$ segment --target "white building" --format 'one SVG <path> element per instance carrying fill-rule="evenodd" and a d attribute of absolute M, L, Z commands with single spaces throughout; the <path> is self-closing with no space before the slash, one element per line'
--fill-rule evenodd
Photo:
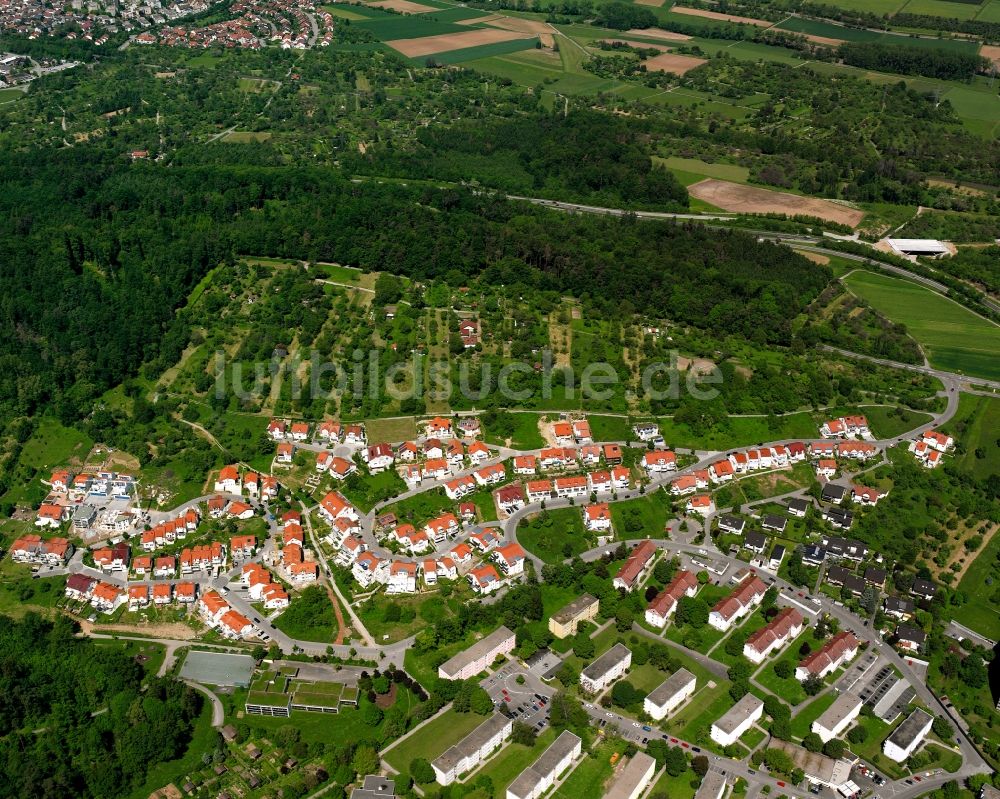
<path fill-rule="evenodd" d="M 438 675 L 441 679 L 454 680 L 464 680 L 479 674 L 492 664 L 498 656 L 507 654 L 512 651 L 515 645 L 515 634 L 503 625 L 492 633 L 451 658 L 439 666 Z"/>
<path fill-rule="evenodd" d="M 710 732 L 710 738 L 721 746 L 728 746 L 736 741 L 762 717 L 764 705 L 763 701 L 749 692 L 712 725 Z"/>
<path fill-rule="evenodd" d="M 461 741 L 448 749 L 431 763 L 437 782 L 443 785 L 449 785 L 459 776 L 471 770 L 488 757 L 506 741 L 512 733 L 513 721 L 499 712 L 495 712 Z"/>
<path fill-rule="evenodd" d="M 883 753 L 892 760 L 901 763 L 907 760 L 921 744 L 932 726 L 933 717 L 922 709 L 916 708 L 912 714 L 899 725 L 885 741 L 883 745 Z"/>
<path fill-rule="evenodd" d="M 559 736 L 542 754 L 535 763 L 524 770 L 509 786 L 506 793 L 507 799 L 536 799 L 552 787 L 558 777 L 569 768 L 581 753 L 582 743 L 581 739 L 570 731 L 563 731 Z"/>
<path fill-rule="evenodd" d="M 685 668 L 681 668 L 664 681 L 647 696 L 644 701 L 644 711 L 656 721 L 660 721 L 685 702 L 694 694 L 696 686 L 696 677 Z"/>
<path fill-rule="evenodd" d="M 861 698 L 850 692 L 844 692 L 839 695 L 831 706 L 818 718 L 812 722 L 811 731 L 819 736 L 823 743 L 840 736 L 860 714 L 862 703 Z"/>
<path fill-rule="evenodd" d="M 637 799 L 643 794 L 656 773 L 656 761 L 645 753 L 640 751 L 635 754 L 621 771 L 609 789 L 604 795 L 604 799 Z"/>
<path fill-rule="evenodd" d="M 631 665 L 632 657 L 631 651 L 621 643 L 617 643 L 613 647 L 584 668 L 580 676 L 580 684 L 585 691 L 594 694 L 598 693 L 623 675 Z"/>

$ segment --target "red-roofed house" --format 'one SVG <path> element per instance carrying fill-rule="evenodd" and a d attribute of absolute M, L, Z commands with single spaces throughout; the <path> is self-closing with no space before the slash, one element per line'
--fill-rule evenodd
<path fill-rule="evenodd" d="M 800 634 L 804 620 L 801 614 L 794 608 L 784 608 L 764 627 L 758 630 L 749 636 L 744 644 L 743 655 L 753 663 L 758 664 L 771 654 L 793 640 Z"/>
<path fill-rule="evenodd" d="M 767 588 L 761 579 L 755 575 L 748 575 L 729 596 L 723 599 L 714 606 L 709 615 L 709 624 L 718 630 L 725 631 L 729 629 L 733 623 L 749 614 L 759 605 L 762 600 Z"/>
<path fill-rule="evenodd" d="M 846 631 L 841 631 L 835 635 L 820 649 L 803 659 L 796 669 L 795 676 L 799 681 L 803 681 L 812 676 L 822 679 L 845 663 L 850 662 L 857 654 L 859 642 L 853 635 Z"/>
<path fill-rule="evenodd" d="M 656 551 L 655 543 L 646 539 L 633 549 L 625 563 L 614 578 L 613 583 L 614 588 L 621 589 L 631 592 L 641 581 L 652 561 Z"/>
<path fill-rule="evenodd" d="M 507 577 L 511 577 L 519 575 L 523 573 L 526 554 L 522 547 L 518 544 L 513 542 L 494 550 L 492 557 L 502 571 Z"/>
<path fill-rule="evenodd" d="M 499 574 L 493 565 L 487 564 L 470 571 L 468 575 L 468 579 L 474 591 L 480 594 L 488 594 L 500 589 L 503 584 Z"/>
<path fill-rule="evenodd" d="M 386 594 L 411 593 L 416 592 L 417 570 L 416 564 L 402 561 L 393 561 L 389 567 L 389 575 L 386 590 Z"/>
<path fill-rule="evenodd" d="M 610 507 L 607 503 L 587 504 L 583 509 L 583 516 L 585 528 L 590 531 L 597 531 L 606 532 L 611 530 L 612 526 Z"/>
<path fill-rule="evenodd" d="M 660 628 L 665 627 L 667 621 L 673 614 L 679 601 L 682 596 L 692 597 L 697 593 L 699 585 L 696 577 L 691 571 L 682 570 L 677 573 L 673 579 L 649 604 L 645 612 L 645 616 L 647 623 Z"/>

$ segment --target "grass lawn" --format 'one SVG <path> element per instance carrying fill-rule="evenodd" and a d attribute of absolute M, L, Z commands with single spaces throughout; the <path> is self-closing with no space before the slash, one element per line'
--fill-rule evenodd
<path fill-rule="evenodd" d="M 651 795 L 661 793 L 673 799 L 692 799 L 696 791 L 696 786 L 701 779 L 689 768 L 675 778 L 664 771 L 661 777 L 654 785 Z"/>
<path fill-rule="evenodd" d="M 895 725 L 890 725 L 875 716 L 868 715 L 863 712 L 857 720 L 857 725 L 862 726 L 868 730 L 868 736 L 862 744 L 851 744 L 850 749 L 861 758 L 875 765 L 885 772 L 891 778 L 897 778 L 903 775 L 902 769 L 893 761 L 884 756 L 881 751 L 883 742 Z M 908 715 L 909 711 L 904 711 L 897 724 Z"/>
<path fill-rule="evenodd" d="M 538 429 L 539 414 L 523 412 L 510 413 L 514 423 L 513 431 L 510 437 L 510 446 L 519 449 L 537 449 L 543 447 L 545 443 Z M 487 429 L 483 432 L 485 441 L 492 444 L 501 445 L 506 444 L 506 438 L 501 438 L 493 430 Z"/>
<path fill-rule="evenodd" d="M 807 628 L 799 637 L 783 650 L 780 657 L 766 661 L 760 670 L 755 676 L 755 680 L 766 689 L 794 707 L 807 699 L 807 695 L 801 684 L 794 676 L 784 679 L 778 677 L 774 670 L 774 666 L 779 662 L 785 661 L 791 664 L 793 668 L 797 666 L 802 657 L 799 653 L 799 649 L 803 642 L 808 641 L 815 652 L 823 643 L 814 638 L 812 628 Z"/>
<path fill-rule="evenodd" d="M 1000 606 L 996 601 L 1000 596 L 996 589 L 997 579 L 1000 575 L 998 560 L 1000 556 L 1000 533 L 995 533 L 969 566 L 958 586 L 958 590 L 964 593 L 970 600 L 952 611 L 953 618 L 960 623 L 995 640 L 1000 638 Z"/>
<path fill-rule="evenodd" d="M 438 516 L 446 511 L 454 510 L 454 504 L 445 494 L 443 488 L 434 488 L 385 507 L 382 511 L 394 513 L 399 521 L 413 524 L 417 527 L 423 526 L 427 521 Z"/>
<path fill-rule="evenodd" d="M 73 428 L 67 428 L 54 419 L 41 418 L 33 435 L 24 444 L 20 458 L 20 463 L 41 470 L 47 470 L 53 467 L 83 460 L 89 452 L 94 443 L 84 434 Z M 48 480 L 49 474 L 42 475 Z"/>
<path fill-rule="evenodd" d="M 351 477 L 338 487 L 342 494 L 357 507 L 362 511 L 367 513 L 377 504 L 404 492 L 407 487 L 405 483 L 394 469 L 389 469 L 378 474 L 372 475 L 359 474 Z"/>
<path fill-rule="evenodd" d="M 699 690 L 679 712 L 660 727 L 667 732 L 697 745 L 714 746 L 709 736 L 710 727 L 732 707 L 733 701 L 729 693 L 730 682 L 723 680 L 713 688 Z"/>
<path fill-rule="evenodd" d="M 864 271 L 856 271 L 843 279 L 847 287 L 893 321 L 906 325 L 910 335 L 918 341 L 927 353 L 930 363 L 939 368 L 989 379 L 1000 379 L 1000 361 L 995 357 L 1000 348 L 1000 326 L 981 318 L 957 303 L 913 282 Z"/>
<path fill-rule="evenodd" d="M 921 767 L 921 770 L 931 770 L 935 768 L 941 768 L 950 773 L 958 771 L 962 764 L 962 757 L 960 753 L 954 751 L 935 744 L 928 743 L 924 748 L 923 752 L 932 758 L 930 762 Z"/>
<path fill-rule="evenodd" d="M 959 408 L 955 415 L 943 428 L 964 445 L 965 453 L 955 454 L 954 459 L 958 466 L 978 478 L 985 478 L 992 474 L 1000 472 L 1000 446 L 997 446 L 997 432 L 1000 428 L 1000 398 L 962 394 L 959 400 Z"/>
<path fill-rule="evenodd" d="M 429 623 L 417 610 L 426 602 L 440 606 L 442 613 L 448 615 L 447 604 L 442 602 L 438 595 L 424 596 L 387 596 L 383 594 L 377 594 L 354 607 L 362 622 L 376 640 L 382 642 L 396 642 L 416 633 Z M 393 604 L 401 609 L 401 618 L 396 621 L 386 621 L 386 609 Z"/>
<path fill-rule="evenodd" d="M 629 682 L 637 689 L 642 691 L 648 694 L 658 686 L 666 679 L 668 675 L 659 669 L 647 663 L 640 666 L 633 667 L 625 678 Z"/>
<path fill-rule="evenodd" d="M 661 537 L 669 515 L 668 503 L 669 499 L 666 493 L 658 491 L 651 494 L 625 501 L 611 504 L 610 508 L 615 536 L 620 539 L 634 539 L 648 536 Z"/>
<path fill-rule="evenodd" d="M 388 442 L 392 443 L 415 439 L 417 435 L 417 429 L 414 417 L 401 417 L 386 419 L 371 419 L 365 421 L 366 431 L 369 441 L 375 443 Z M 352 274 L 359 274 L 351 270 L 347 270 Z"/>
<path fill-rule="evenodd" d="M 386 752 L 383 759 L 390 765 L 400 771 L 407 771 L 412 760 L 416 758 L 424 758 L 429 761 L 434 759 L 484 721 L 486 717 L 471 713 L 458 713 L 450 709 L 421 728 L 417 733 L 402 741 Z"/>
<path fill-rule="evenodd" d="M 594 441 L 626 441 L 635 438 L 628 418 L 616 416 L 590 415 L 588 417 Z"/>
<path fill-rule="evenodd" d="M 803 412 L 774 418 L 772 425 L 765 416 L 755 417 L 729 417 L 719 427 L 705 433 L 695 434 L 685 424 L 676 424 L 668 417 L 659 419 L 661 433 L 670 447 L 694 448 L 726 451 L 735 448 L 753 445 L 763 441 L 815 437 L 816 429 L 810 414 Z"/>
<path fill-rule="evenodd" d="M 471 780 L 473 782 L 483 774 L 491 778 L 497 796 L 505 795 L 507 787 L 519 774 L 536 761 L 543 752 L 557 737 L 556 731 L 549 727 L 537 737 L 536 744 L 532 747 L 528 747 L 521 744 L 511 743 L 488 761 L 485 766 L 475 773 Z"/>
<path fill-rule="evenodd" d="M 555 563 L 589 549 L 590 539 L 583 526 L 582 511 L 578 506 L 544 511 L 520 523 L 517 534 L 518 542 L 526 549 L 536 555 L 547 563 Z"/>
<path fill-rule="evenodd" d="M 552 795 L 550 799 L 580 799 L 584 797 L 595 797 L 604 795 L 604 787 L 611 776 L 613 769 L 609 759 L 615 754 L 624 753 L 624 744 L 617 739 L 601 741 L 593 750 L 591 754 L 584 757 L 574 771 Z"/>
<path fill-rule="evenodd" d="M 793 736 L 800 739 L 806 736 L 811 730 L 811 724 L 823 714 L 834 702 L 839 694 L 835 691 L 830 691 L 818 697 L 804 707 L 793 718 L 791 724 L 791 731 Z"/>
<path fill-rule="evenodd" d="M 195 725 L 191 741 L 185 753 L 178 759 L 162 762 L 154 766 L 148 771 L 145 783 L 138 787 L 128 795 L 128 799 L 145 799 L 153 792 L 172 782 L 178 782 L 186 775 L 202 766 L 202 755 L 213 751 L 219 740 L 218 734 L 212 726 L 212 703 L 206 699 L 199 717 Z"/>

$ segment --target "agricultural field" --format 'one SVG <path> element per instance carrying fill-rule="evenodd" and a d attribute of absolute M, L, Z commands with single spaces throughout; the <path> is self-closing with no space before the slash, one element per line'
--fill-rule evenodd
<path fill-rule="evenodd" d="M 913 282 L 863 271 L 857 271 L 842 279 L 847 287 L 893 321 L 905 324 L 908 331 L 923 347 L 931 364 L 943 369 L 994 380 L 1000 379 L 1000 365 L 995 354 L 1000 351 L 1000 326 L 976 315 L 955 302 Z"/>
<path fill-rule="evenodd" d="M 1000 398 L 996 398 L 963 394 L 960 398 L 957 414 L 942 428 L 955 436 L 962 446 L 962 451 L 955 454 L 954 459 L 960 467 L 970 472 L 980 479 L 984 479 L 993 474 L 1000 473 L 1000 446 L 997 442 L 998 434 L 1000 430 Z"/>

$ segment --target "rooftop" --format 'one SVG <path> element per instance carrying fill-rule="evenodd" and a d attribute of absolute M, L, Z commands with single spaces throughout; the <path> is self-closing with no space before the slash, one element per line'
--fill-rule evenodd
<path fill-rule="evenodd" d="M 662 707 L 674 696 L 691 682 L 695 680 L 695 676 L 685 668 L 681 668 L 675 672 L 652 691 L 647 697 L 654 705 Z"/>
<path fill-rule="evenodd" d="M 496 630 L 448 660 L 439 667 L 446 674 L 458 674 L 463 668 L 485 656 L 515 634 L 506 627 L 502 626 Z"/>
<path fill-rule="evenodd" d="M 596 598 L 589 594 L 584 594 L 571 602 L 554 614 L 552 618 L 559 624 L 564 624 L 571 621 L 583 611 L 598 601 Z"/>
<path fill-rule="evenodd" d="M 584 668 L 582 674 L 590 680 L 598 680 L 616 665 L 627 657 L 631 655 L 631 651 L 624 644 L 618 643 L 613 647 Z"/>

